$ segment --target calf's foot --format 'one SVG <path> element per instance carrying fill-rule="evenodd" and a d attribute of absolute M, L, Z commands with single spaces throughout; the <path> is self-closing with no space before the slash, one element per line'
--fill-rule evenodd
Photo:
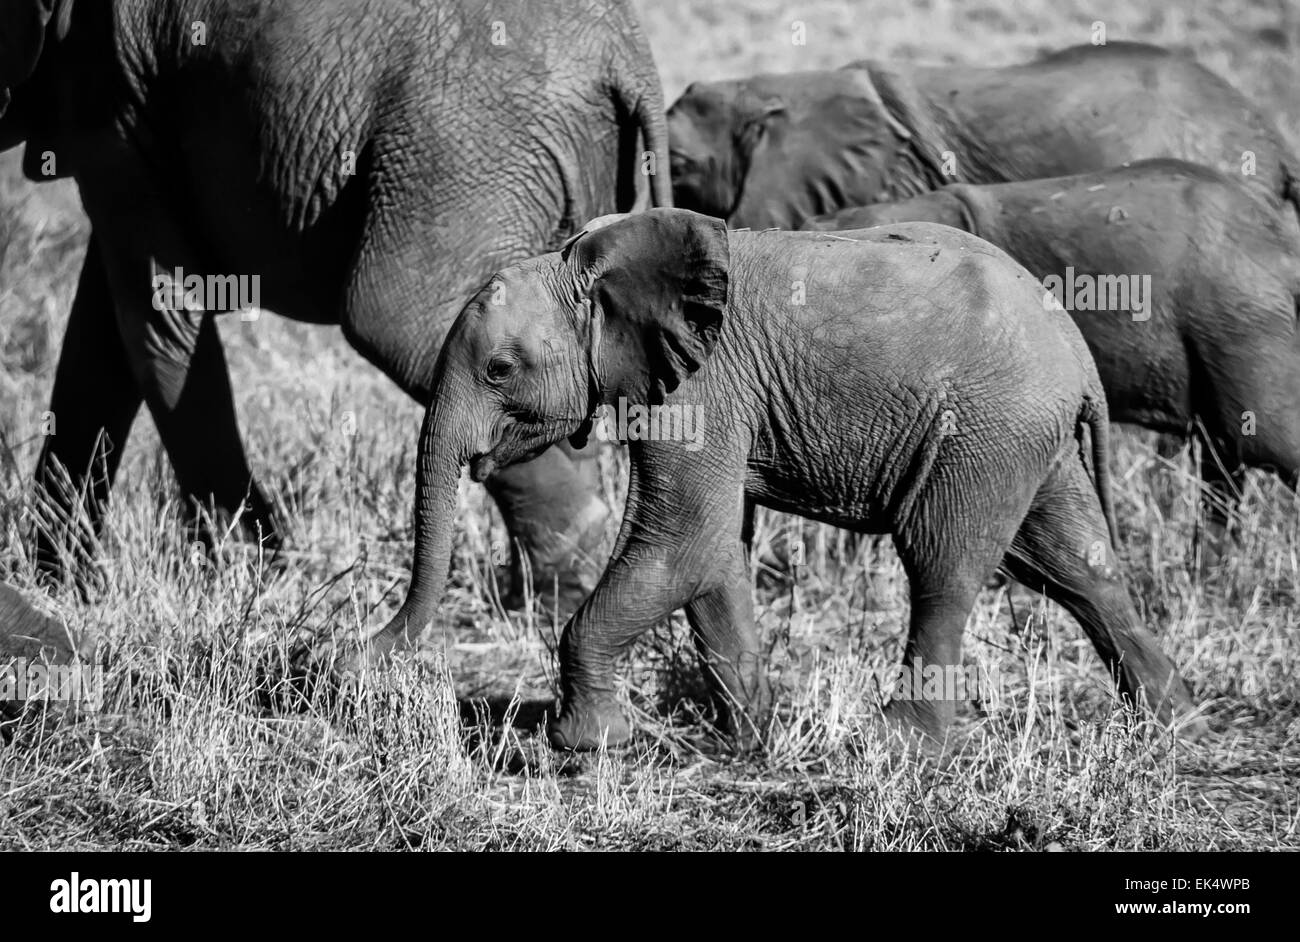
<path fill-rule="evenodd" d="M 914 748 L 926 753 L 942 752 L 948 741 L 952 719 L 955 711 L 951 703 L 943 706 L 923 701 L 906 699 L 893 699 L 884 710 L 886 729 L 891 737 L 901 742 L 904 747 L 910 749 Z"/>
<path fill-rule="evenodd" d="M 549 722 L 547 731 L 549 740 L 553 748 L 564 751 L 592 751 L 603 747 L 613 747 L 626 743 L 631 737 L 630 727 L 617 702 L 611 696 L 565 705 L 559 717 Z"/>

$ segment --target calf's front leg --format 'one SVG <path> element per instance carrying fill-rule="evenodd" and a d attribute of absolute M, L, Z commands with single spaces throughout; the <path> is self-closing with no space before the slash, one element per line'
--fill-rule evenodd
<path fill-rule="evenodd" d="M 703 673 L 710 686 L 721 725 L 743 746 L 757 746 L 771 703 L 771 693 L 761 657 L 753 611 L 753 603 L 743 543 L 733 535 L 715 555 L 718 564 L 707 585 L 702 587 L 686 606 L 686 614 L 692 629 Z"/>
<path fill-rule="evenodd" d="M 581 751 L 620 744 L 630 738 L 630 728 L 615 695 L 614 663 L 646 629 L 668 617 L 688 600 L 691 590 L 670 549 L 634 540 L 611 562 L 592 593 L 566 625 L 559 646 L 562 704 L 561 714 L 548 727 L 549 742 L 557 749 Z"/>
<path fill-rule="evenodd" d="M 693 478 L 689 456 L 665 455 L 661 444 L 659 460 L 634 461 L 626 516 L 613 559 L 593 592 L 566 626 L 560 643 L 562 712 L 548 729 L 552 746 L 579 751 L 624 742 L 631 734 L 615 695 L 613 663 L 644 631 L 685 606 L 704 670 L 727 726 L 743 735 L 766 705 L 766 684 L 762 673 L 741 535 L 743 511 L 738 473 L 709 462 L 709 484 Z M 717 481 L 735 480 L 735 501 L 723 497 Z"/>

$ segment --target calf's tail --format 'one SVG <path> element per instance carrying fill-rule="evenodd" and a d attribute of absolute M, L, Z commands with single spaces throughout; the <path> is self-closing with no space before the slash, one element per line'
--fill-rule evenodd
<path fill-rule="evenodd" d="M 1113 547 L 1118 551 L 1119 545 L 1119 535 L 1113 503 L 1109 462 L 1110 448 L 1108 411 L 1104 399 L 1085 394 L 1079 416 L 1080 422 L 1088 425 L 1090 431 L 1094 485 L 1107 525 Z"/>

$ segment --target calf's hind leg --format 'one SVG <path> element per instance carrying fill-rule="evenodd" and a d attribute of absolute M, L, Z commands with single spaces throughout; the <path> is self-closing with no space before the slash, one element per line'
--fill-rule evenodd
<path fill-rule="evenodd" d="M 958 699 L 967 699 L 972 693 L 956 683 L 962 663 L 962 635 L 979 592 L 1004 555 L 1031 496 L 1027 488 L 1007 487 L 1004 481 L 967 477 L 960 482 L 932 478 L 908 522 L 897 528 L 894 541 L 909 583 L 911 615 L 901 677 L 905 682 L 900 684 L 886 710 L 886 719 L 901 725 L 906 736 L 915 733 L 942 743 L 953 719 Z M 940 688 L 934 689 L 932 678 L 937 668 Z"/>
<path fill-rule="evenodd" d="M 1080 459 L 1068 455 L 1042 484 L 1005 557 L 1004 566 L 1013 578 L 1064 606 L 1081 625 L 1119 687 L 1122 698 L 1133 707 L 1145 702 L 1163 724 L 1173 725 L 1193 712 L 1192 698 L 1172 661 L 1161 651 L 1155 638 L 1142 625 L 1117 566 L 1117 558 L 1092 480 Z M 1184 733 L 1199 733 L 1202 724 L 1196 719 L 1183 726 Z"/>
<path fill-rule="evenodd" d="M 724 728 L 745 745 L 754 744 L 770 704 L 770 691 L 763 668 L 754 619 L 752 598 L 744 549 L 735 533 L 719 536 L 716 567 L 685 608 L 699 654 L 701 668 L 713 691 L 715 704 Z"/>
<path fill-rule="evenodd" d="M 982 581 L 971 572 L 955 572 L 922 574 L 904 557 L 904 567 L 908 577 L 911 601 L 911 617 L 901 677 L 923 677 L 937 668 L 941 677 L 951 676 L 952 669 L 960 667 L 962 634 Z M 955 716 L 956 702 L 945 688 L 935 691 L 905 683 L 895 691 L 886 711 L 886 719 L 901 726 L 905 734 L 917 733 L 942 743 Z M 993 569 L 991 560 L 987 572 Z"/>

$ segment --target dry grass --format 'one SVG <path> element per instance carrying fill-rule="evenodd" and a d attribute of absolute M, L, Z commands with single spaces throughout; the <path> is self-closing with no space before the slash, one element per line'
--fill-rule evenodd
<path fill-rule="evenodd" d="M 1214 730 L 1197 745 L 1177 743 L 1114 712 L 1112 690 L 1090 648 L 1070 619 L 1022 589 L 986 591 L 969 625 L 967 658 L 1001 678 L 993 695 L 963 711 L 960 748 L 945 761 L 897 756 L 877 737 L 878 672 L 899 659 L 907 606 L 899 565 L 888 551 L 872 558 L 831 528 L 807 526 L 808 563 L 799 574 L 757 574 L 758 611 L 783 697 L 763 758 L 733 758 L 713 739 L 684 625 L 664 626 L 640 645 L 623 678 L 639 735 L 629 751 L 574 760 L 553 755 L 534 731 L 554 692 L 553 627 L 543 613 L 505 616 L 491 605 L 492 543 L 503 534 L 481 491 L 465 488 L 443 651 L 424 652 L 343 700 L 304 699 L 267 679 L 297 631 L 379 622 L 399 601 L 409 557 L 412 458 L 420 412 L 330 331 L 268 319 L 223 324 L 250 455 L 290 525 L 287 566 L 273 571 L 245 546 L 229 543 L 219 564 L 197 559 L 180 535 L 170 475 L 149 421 L 142 416 L 129 447 L 102 550 L 111 588 L 90 606 L 67 595 L 40 601 L 78 631 L 107 638 L 107 703 L 98 713 L 25 716 L 0 747 L 0 847 L 555 848 L 1166 849 L 1299 847 L 1300 506 L 1270 478 L 1254 477 L 1242 509 L 1245 542 L 1217 579 L 1200 582 L 1190 559 L 1197 485 L 1180 463 L 1161 462 L 1141 436 L 1120 434 L 1115 475 L 1132 583 L 1146 616 L 1183 669 Z M 1205 62 L 1272 106 L 1286 132 L 1300 131 L 1300 25 L 1283 20 L 1279 3 L 955 3 L 750 0 L 743 6 L 672 0 L 642 6 L 670 99 L 691 79 L 831 65 L 866 55 L 999 63 L 1084 40 L 1098 18 L 1112 36 L 1189 46 Z M 4 576 L 15 586 L 32 584 L 24 546 L 30 472 L 86 230 L 70 189 L 23 185 L 11 154 L 0 167 L 0 519 Z M 759 532 L 760 550 L 779 544 L 797 523 L 769 514 Z M 608 455 L 607 484 L 617 498 L 621 456 Z M 808 46 L 789 45 L 791 21 L 807 23 Z"/>

